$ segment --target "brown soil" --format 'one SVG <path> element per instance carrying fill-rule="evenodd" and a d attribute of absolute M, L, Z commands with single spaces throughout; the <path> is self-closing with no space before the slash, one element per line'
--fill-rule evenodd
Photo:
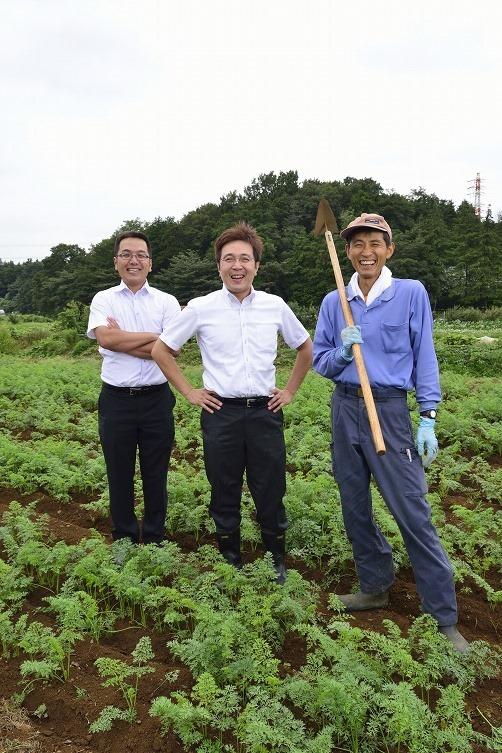
<path fill-rule="evenodd" d="M 30 717 L 23 716 L 23 711 L 14 711 L 6 700 L 19 690 L 19 658 L 0 660 L 1 685 L 0 712 L 0 752 L 11 750 L 29 753 L 38 749 L 47 753 L 83 753 L 89 751 L 113 753 L 162 751 L 166 753 L 182 753 L 183 748 L 172 734 L 161 738 L 158 721 L 147 714 L 153 697 L 176 690 L 189 690 L 194 682 L 187 667 L 173 659 L 166 645 L 171 636 L 128 623 L 117 623 L 118 631 L 96 643 L 89 639 L 77 643 L 72 662 L 70 680 L 66 683 L 53 682 L 44 686 L 37 686 L 28 696 L 24 704 Z M 114 688 L 103 688 L 93 661 L 100 656 L 128 658 L 140 635 L 150 635 L 155 654 L 155 672 L 141 678 L 138 699 L 138 721 L 134 724 L 115 722 L 111 732 L 93 735 L 88 732 L 88 724 L 95 720 L 102 708 L 108 704 L 124 707 L 120 694 Z M 22 496 L 14 490 L 4 489 L 0 491 L 0 516 L 12 500 L 27 501 L 38 500 L 37 509 L 49 515 L 49 531 L 53 537 L 74 544 L 87 536 L 90 526 L 109 536 L 109 521 L 93 521 L 82 505 L 89 500 L 80 495 L 67 504 L 57 502 L 42 493 Z M 459 628 L 468 640 L 482 639 L 497 647 L 500 642 L 501 624 L 500 611 L 489 605 L 480 589 L 473 583 L 468 583 L 469 592 L 459 591 L 458 596 L 460 620 Z M 384 631 L 383 619 L 392 619 L 405 633 L 414 618 L 421 614 L 411 571 L 402 570 L 393 587 L 389 608 L 362 613 L 354 617 L 352 624 L 377 631 Z M 468 706 L 474 728 L 489 735 L 491 729 L 485 718 L 495 725 L 500 724 L 502 716 L 502 695 L 499 683 L 493 679 L 482 682 L 468 697 Z M 280 656 L 283 674 L 297 670 L 305 663 L 306 647 L 304 639 L 291 633 L 286 638 Z M 328 616 L 327 601 L 329 592 L 322 589 L 325 573 L 320 569 L 309 569 L 302 561 L 289 561 L 305 577 L 321 586 L 320 613 Z M 41 622 L 50 620 L 36 609 L 42 604 L 43 593 L 36 590 L 30 595 L 26 608 Z M 175 539 L 184 551 L 192 551 L 211 539 L 205 535 L 197 542 L 193 536 L 184 535 Z M 340 592 L 352 588 L 354 577 L 350 574 L 343 577 L 335 589 Z M 179 672 L 176 682 L 166 683 L 163 675 L 174 670 Z M 250 561 L 260 555 L 260 551 L 244 551 L 244 561 Z M 474 748 L 475 753 L 484 753 L 483 748 Z"/>

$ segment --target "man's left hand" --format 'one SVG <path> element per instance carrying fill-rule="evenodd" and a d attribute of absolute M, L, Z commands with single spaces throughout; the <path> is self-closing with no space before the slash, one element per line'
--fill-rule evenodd
<path fill-rule="evenodd" d="M 279 411 L 283 407 L 289 404 L 293 401 L 294 395 L 286 388 L 282 389 L 274 388 L 272 391 L 272 396 L 268 404 L 268 409 L 275 413 Z"/>
<path fill-rule="evenodd" d="M 434 428 L 435 424 L 435 419 L 423 417 L 421 415 L 416 437 L 416 440 L 418 452 L 421 457 L 424 468 L 426 468 L 434 461 L 438 454 L 438 442 L 436 437 Z"/>

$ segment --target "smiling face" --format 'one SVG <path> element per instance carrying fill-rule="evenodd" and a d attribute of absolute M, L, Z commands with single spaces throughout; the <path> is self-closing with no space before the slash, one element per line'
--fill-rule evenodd
<path fill-rule="evenodd" d="M 144 255 L 149 255 L 147 244 L 144 240 L 139 238 L 127 237 L 120 241 L 117 253 L 114 259 L 114 263 L 115 269 L 123 281 L 132 292 L 136 292 L 143 286 L 152 267 L 151 258 L 140 259 L 137 254 Z M 120 255 L 128 252 L 131 257 L 126 259 Z"/>
<path fill-rule="evenodd" d="M 225 244 L 221 249 L 221 254 L 218 266 L 220 276 L 226 288 L 241 301 L 251 292 L 251 287 L 259 267 L 259 262 L 255 260 L 253 253 L 253 248 L 251 244 L 245 241 L 240 240 L 236 240 Z"/>
<path fill-rule="evenodd" d="M 358 281 L 362 292 L 366 295 L 369 291 L 374 283 L 378 278 L 383 267 L 388 259 L 392 256 L 395 247 L 393 243 L 387 245 L 382 231 L 359 231 L 352 235 L 349 242 L 346 245 L 346 253 L 354 269 L 358 274 Z"/>

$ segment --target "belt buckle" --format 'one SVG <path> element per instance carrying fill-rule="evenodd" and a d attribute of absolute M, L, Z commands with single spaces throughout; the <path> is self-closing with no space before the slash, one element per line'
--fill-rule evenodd
<path fill-rule="evenodd" d="M 129 394 L 130 396 L 134 396 L 137 395 L 141 393 L 141 387 L 130 387 L 129 390 Z"/>
<path fill-rule="evenodd" d="M 357 396 L 360 398 L 364 396 L 363 391 L 361 387 L 358 387 L 357 390 Z"/>

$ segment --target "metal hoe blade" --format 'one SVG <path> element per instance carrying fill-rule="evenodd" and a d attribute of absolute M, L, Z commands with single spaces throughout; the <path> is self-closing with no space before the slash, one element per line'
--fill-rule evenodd
<path fill-rule="evenodd" d="M 338 233 L 338 229 L 336 219 L 330 206 L 327 200 L 323 198 L 319 203 L 314 230 L 313 232 L 316 237 L 327 230 L 328 230 L 332 233 Z"/>

